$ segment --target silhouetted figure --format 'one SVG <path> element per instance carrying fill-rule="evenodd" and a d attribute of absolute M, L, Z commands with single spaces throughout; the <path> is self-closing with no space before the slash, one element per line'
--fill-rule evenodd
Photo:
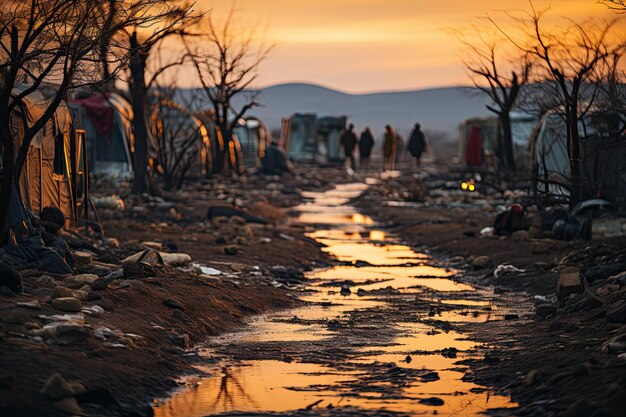
<path fill-rule="evenodd" d="M 285 151 L 277 145 L 276 141 L 272 141 L 269 147 L 265 150 L 265 155 L 262 160 L 261 163 L 262 172 L 272 175 L 279 175 L 284 172 L 289 172 L 289 167 L 287 161 L 287 157 Z"/>
<path fill-rule="evenodd" d="M 420 123 L 416 123 L 412 132 L 410 138 L 408 145 L 408 150 L 415 159 L 416 161 L 416 166 L 420 167 L 421 161 L 421 155 L 427 151 L 427 145 L 424 133 L 422 132 Z"/>
<path fill-rule="evenodd" d="M 358 145 L 359 149 L 360 163 L 360 168 L 366 172 L 369 170 L 370 156 L 375 143 L 373 135 L 370 128 L 366 127 L 364 131 L 361 134 L 360 139 Z"/>
<path fill-rule="evenodd" d="M 384 171 L 393 170 L 395 167 L 395 159 L 397 148 L 397 138 L 396 134 L 394 130 L 390 125 L 386 125 L 385 128 L 383 147 L 384 164 L 383 169 Z"/>
<path fill-rule="evenodd" d="M 340 143 L 343 147 L 345 156 L 345 160 L 349 160 L 351 169 L 355 171 L 356 167 L 354 153 L 357 143 L 357 138 L 354 132 L 354 125 L 350 124 L 348 128 L 342 135 L 340 139 Z"/>

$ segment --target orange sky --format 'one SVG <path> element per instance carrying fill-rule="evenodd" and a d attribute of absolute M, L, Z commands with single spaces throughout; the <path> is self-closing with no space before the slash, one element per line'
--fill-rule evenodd
<path fill-rule="evenodd" d="M 459 41 L 449 32 L 453 28 L 463 27 L 488 12 L 495 13 L 503 8 L 528 10 L 528 0 L 251 0 L 236 0 L 239 23 L 246 25 L 256 25 L 267 41 L 277 45 L 263 66 L 258 85 L 263 86 L 286 82 L 311 82 L 350 92 L 361 92 L 411 89 L 469 83 L 460 61 Z M 610 18 L 616 16 L 595 0 L 534 0 L 535 7 L 542 8 L 551 4 L 550 24 L 558 21 L 557 17 L 562 15 L 579 21 L 590 16 Z M 204 10 L 212 9 L 217 19 L 229 10 L 234 0 L 197 0 L 197 7 Z"/>

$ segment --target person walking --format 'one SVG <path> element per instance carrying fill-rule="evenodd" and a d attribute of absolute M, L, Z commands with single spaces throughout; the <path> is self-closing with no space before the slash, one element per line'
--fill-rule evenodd
<path fill-rule="evenodd" d="M 421 155 L 427 151 L 427 144 L 424 133 L 422 132 L 420 123 L 416 123 L 412 132 L 410 138 L 407 149 L 416 160 L 416 166 L 419 167 L 421 163 Z"/>
<path fill-rule="evenodd" d="M 366 172 L 369 170 L 370 156 L 375 143 L 373 135 L 371 129 L 368 127 L 366 127 L 361 134 L 360 139 L 358 145 L 359 149 L 360 163 L 360 169 Z"/>
<path fill-rule="evenodd" d="M 350 163 L 350 167 L 353 171 L 357 169 L 356 168 L 354 153 L 357 143 L 357 138 L 354 132 L 354 125 L 350 124 L 348 128 L 342 135 L 340 139 L 340 143 L 343 147 L 345 156 L 344 162 L 348 159 Z"/>
<path fill-rule="evenodd" d="M 384 164 L 383 169 L 384 171 L 393 170 L 395 167 L 395 160 L 397 148 L 397 138 L 396 134 L 394 130 L 388 123 L 385 127 L 385 132 L 384 137 L 383 148 Z"/>

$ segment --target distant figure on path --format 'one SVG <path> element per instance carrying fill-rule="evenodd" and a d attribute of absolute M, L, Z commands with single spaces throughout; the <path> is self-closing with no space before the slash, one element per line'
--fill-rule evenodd
<path fill-rule="evenodd" d="M 386 125 L 385 128 L 383 147 L 384 164 L 383 169 L 384 171 L 393 170 L 395 167 L 395 159 L 397 148 L 397 137 L 395 132 L 390 125 Z"/>
<path fill-rule="evenodd" d="M 289 168 L 286 155 L 284 150 L 280 147 L 278 145 L 276 141 L 272 140 L 270 146 L 266 149 L 265 154 L 261 162 L 262 170 L 264 173 L 272 175 L 279 175 L 284 172 L 289 172 Z"/>
<path fill-rule="evenodd" d="M 343 147 L 345 155 L 345 159 L 350 161 L 350 166 L 353 171 L 356 170 L 356 165 L 355 160 L 354 153 L 357 143 L 357 139 L 356 135 L 353 130 L 355 125 L 350 124 L 348 128 L 342 135 L 340 139 L 340 143 Z"/>
<path fill-rule="evenodd" d="M 360 165 L 360 169 L 366 172 L 369 170 L 370 157 L 372 149 L 375 143 L 373 135 L 370 128 L 367 126 L 361 134 L 358 146 L 359 146 Z"/>
<path fill-rule="evenodd" d="M 419 167 L 421 163 L 421 155 L 427 151 L 427 144 L 424 133 L 422 132 L 420 123 L 416 123 L 412 132 L 410 138 L 408 145 L 408 150 L 415 159 L 416 161 L 416 166 Z"/>

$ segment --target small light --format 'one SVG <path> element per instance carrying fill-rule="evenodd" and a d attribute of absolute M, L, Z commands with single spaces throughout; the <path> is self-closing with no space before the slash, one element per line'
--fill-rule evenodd
<path fill-rule="evenodd" d="M 469 187 L 469 191 L 473 191 L 475 190 L 475 186 L 472 184 L 470 184 Z"/>
<path fill-rule="evenodd" d="M 462 182 L 461 187 L 463 190 L 467 190 L 468 188 L 468 183 L 466 182 Z"/>

